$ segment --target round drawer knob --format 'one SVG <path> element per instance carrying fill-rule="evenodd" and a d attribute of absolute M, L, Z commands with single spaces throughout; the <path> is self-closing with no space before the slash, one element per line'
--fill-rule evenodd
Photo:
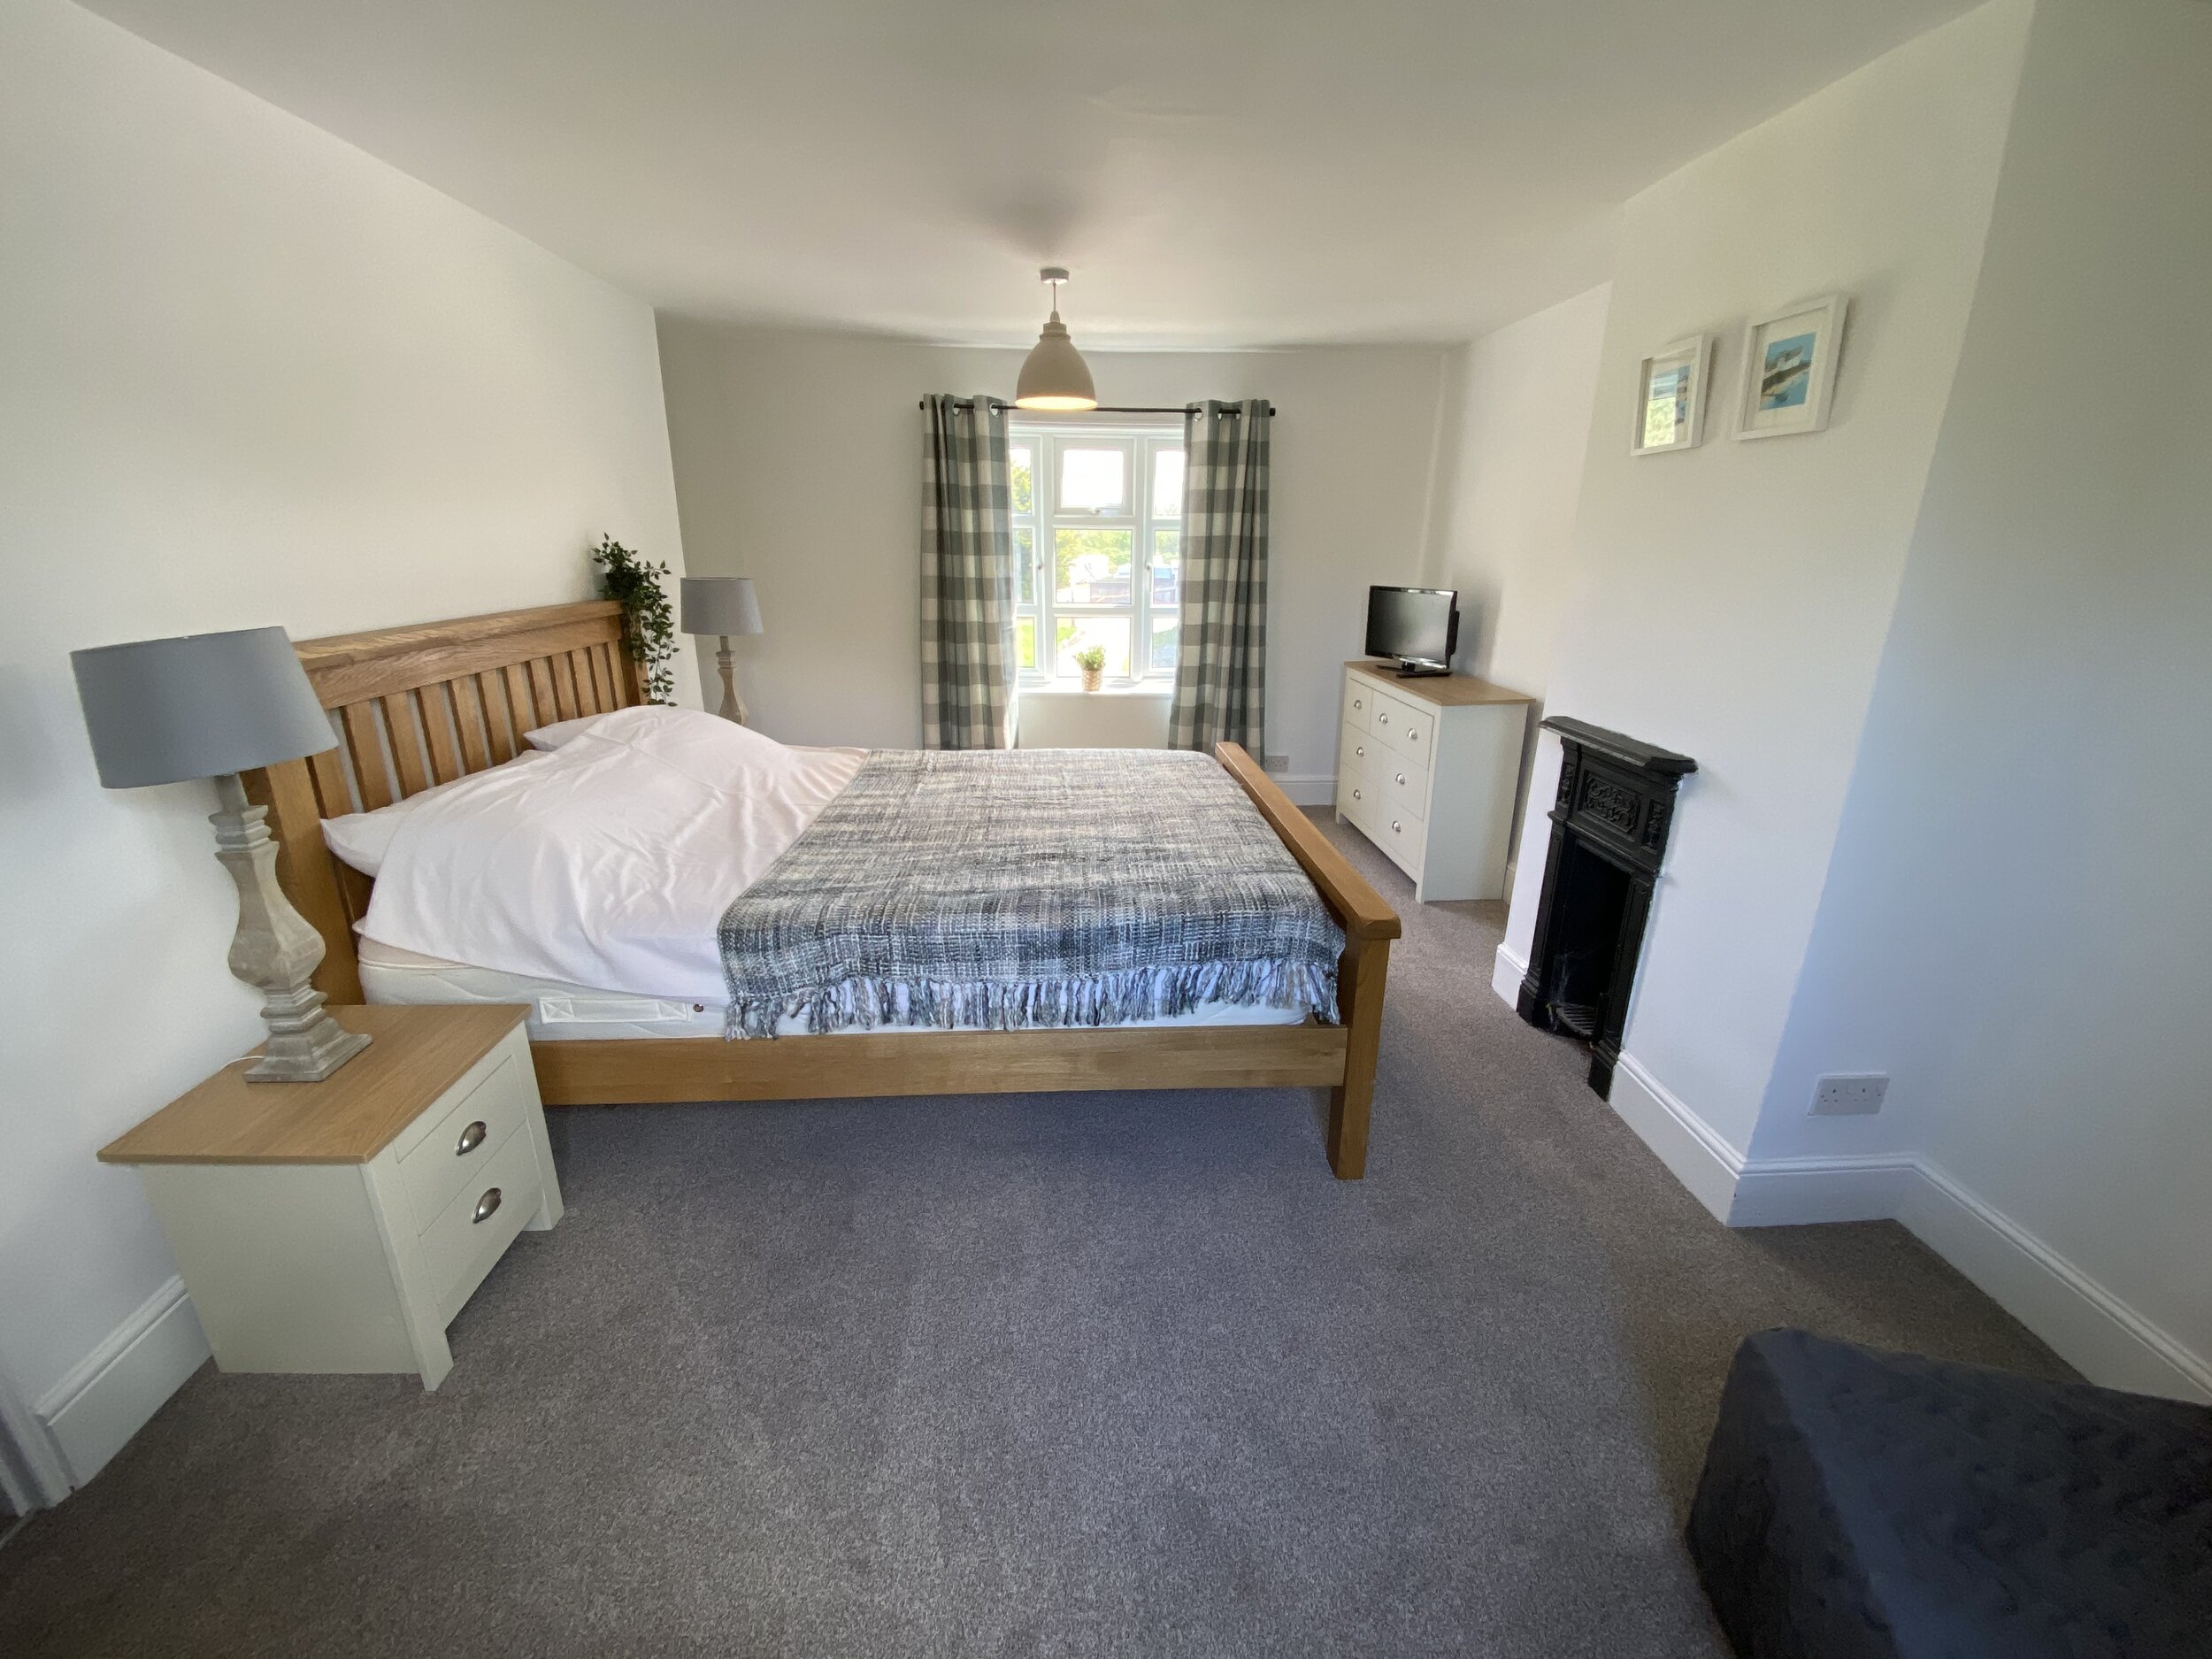
<path fill-rule="evenodd" d="M 460 1134 L 455 1150 L 457 1156 L 466 1156 L 482 1144 L 488 1133 L 485 1121 L 477 1120 L 469 1124 Z"/>
<path fill-rule="evenodd" d="M 1402 827 L 1401 824 L 1399 820 L 1392 820 L 1391 824 L 1391 827 L 1394 833 L 1401 833 Z"/>
<path fill-rule="evenodd" d="M 1356 800 L 1363 799 L 1362 793 L 1359 789 L 1356 788 L 1352 792 L 1352 797 Z"/>
<path fill-rule="evenodd" d="M 1355 751 L 1356 757 L 1363 757 L 1364 752 L 1363 745 L 1356 745 Z"/>
<path fill-rule="evenodd" d="M 1387 725 L 1388 718 L 1386 713 L 1381 713 L 1378 715 L 1378 725 Z"/>
<path fill-rule="evenodd" d="M 1394 775 L 1396 782 L 1402 786 L 1406 783 L 1405 776 L 1402 772 Z"/>
<path fill-rule="evenodd" d="M 502 1201 L 502 1194 L 500 1188 L 493 1187 L 487 1190 L 480 1197 L 473 1213 L 472 1221 L 478 1225 L 488 1219 L 499 1210 Z"/>

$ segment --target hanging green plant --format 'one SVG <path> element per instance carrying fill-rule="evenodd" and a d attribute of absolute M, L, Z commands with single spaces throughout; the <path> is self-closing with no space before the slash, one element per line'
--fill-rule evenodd
<path fill-rule="evenodd" d="M 672 664 L 676 651 L 673 613 L 661 579 L 671 572 L 664 563 L 654 564 L 603 534 L 602 543 L 589 554 L 600 571 L 603 596 L 623 604 L 625 617 L 625 644 L 643 673 L 646 702 L 662 704 L 672 703 L 674 686 Z"/>

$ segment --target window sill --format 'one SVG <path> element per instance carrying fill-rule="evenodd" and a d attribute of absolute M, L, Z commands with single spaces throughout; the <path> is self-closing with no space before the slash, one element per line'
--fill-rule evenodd
<path fill-rule="evenodd" d="M 1104 685 L 1098 691 L 1085 691 L 1078 685 L 1060 685 L 1049 683 L 1016 686 L 1018 698 L 1146 698 L 1169 701 L 1173 695 L 1172 685 L 1156 682 L 1127 682 Z"/>

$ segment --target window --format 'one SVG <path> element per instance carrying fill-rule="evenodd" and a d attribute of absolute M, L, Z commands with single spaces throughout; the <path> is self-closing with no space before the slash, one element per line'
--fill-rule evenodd
<path fill-rule="evenodd" d="M 1184 460 L 1181 427 L 1047 426 L 1017 424 L 1010 429 L 1010 476 L 1017 577 L 1017 663 L 1021 681 L 1038 687 L 1079 678 L 1074 653 L 1094 644 L 1104 648 L 1108 678 L 1125 683 L 1171 680 L 1176 668 L 1180 601 L 1180 535 Z"/>

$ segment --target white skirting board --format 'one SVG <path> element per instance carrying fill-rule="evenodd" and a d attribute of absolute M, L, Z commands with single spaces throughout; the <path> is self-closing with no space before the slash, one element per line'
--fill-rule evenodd
<path fill-rule="evenodd" d="M 35 1412 L 74 1487 L 88 1483 L 211 1356 L 210 1348 L 180 1278 L 172 1277 L 35 1404 Z"/>
<path fill-rule="evenodd" d="M 2090 1379 L 2104 1386 L 2187 1400 L 2212 1402 L 2212 1365 L 1930 1161 L 1915 1154 L 1749 1160 L 1625 1054 L 1615 1073 L 1611 1104 L 1693 1194 L 1721 1220 L 1738 1227 L 1896 1219 Z"/>
<path fill-rule="evenodd" d="M 1526 961 L 1502 943 L 1494 954 L 1492 986 L 1494 993 L 1509 1007 L 1517 1008 L 1519 989 L 1526 973 Z"/>
<path fill-rule="evenodd" d="M 1896 1219 L 2093 1381 L 2105 1386 L 2186 1400 L 2212 1402 L 2212 1363 L 2145 1317 L 2108 1289 L 1924 1156 L 1911 1154 L 1750 1160 L 1627 1053 L 1615 1071 L 1610 1105 L 1686 1188 L 1722 1222 L 1738 1227 Z M 1501 947 L 1494 970 L 1493 990 L 1509 1004 L 1515 1002 L 1526 963 Z"/>
<path fill-rule="evenodd" d="M 1307 808 L 1333 806 L 1335 797 L 1335 781 L 1333 775 L 1312 776 L 1286 774 L 1276 776 L 1275 780 L 1294 804 Z"/>

